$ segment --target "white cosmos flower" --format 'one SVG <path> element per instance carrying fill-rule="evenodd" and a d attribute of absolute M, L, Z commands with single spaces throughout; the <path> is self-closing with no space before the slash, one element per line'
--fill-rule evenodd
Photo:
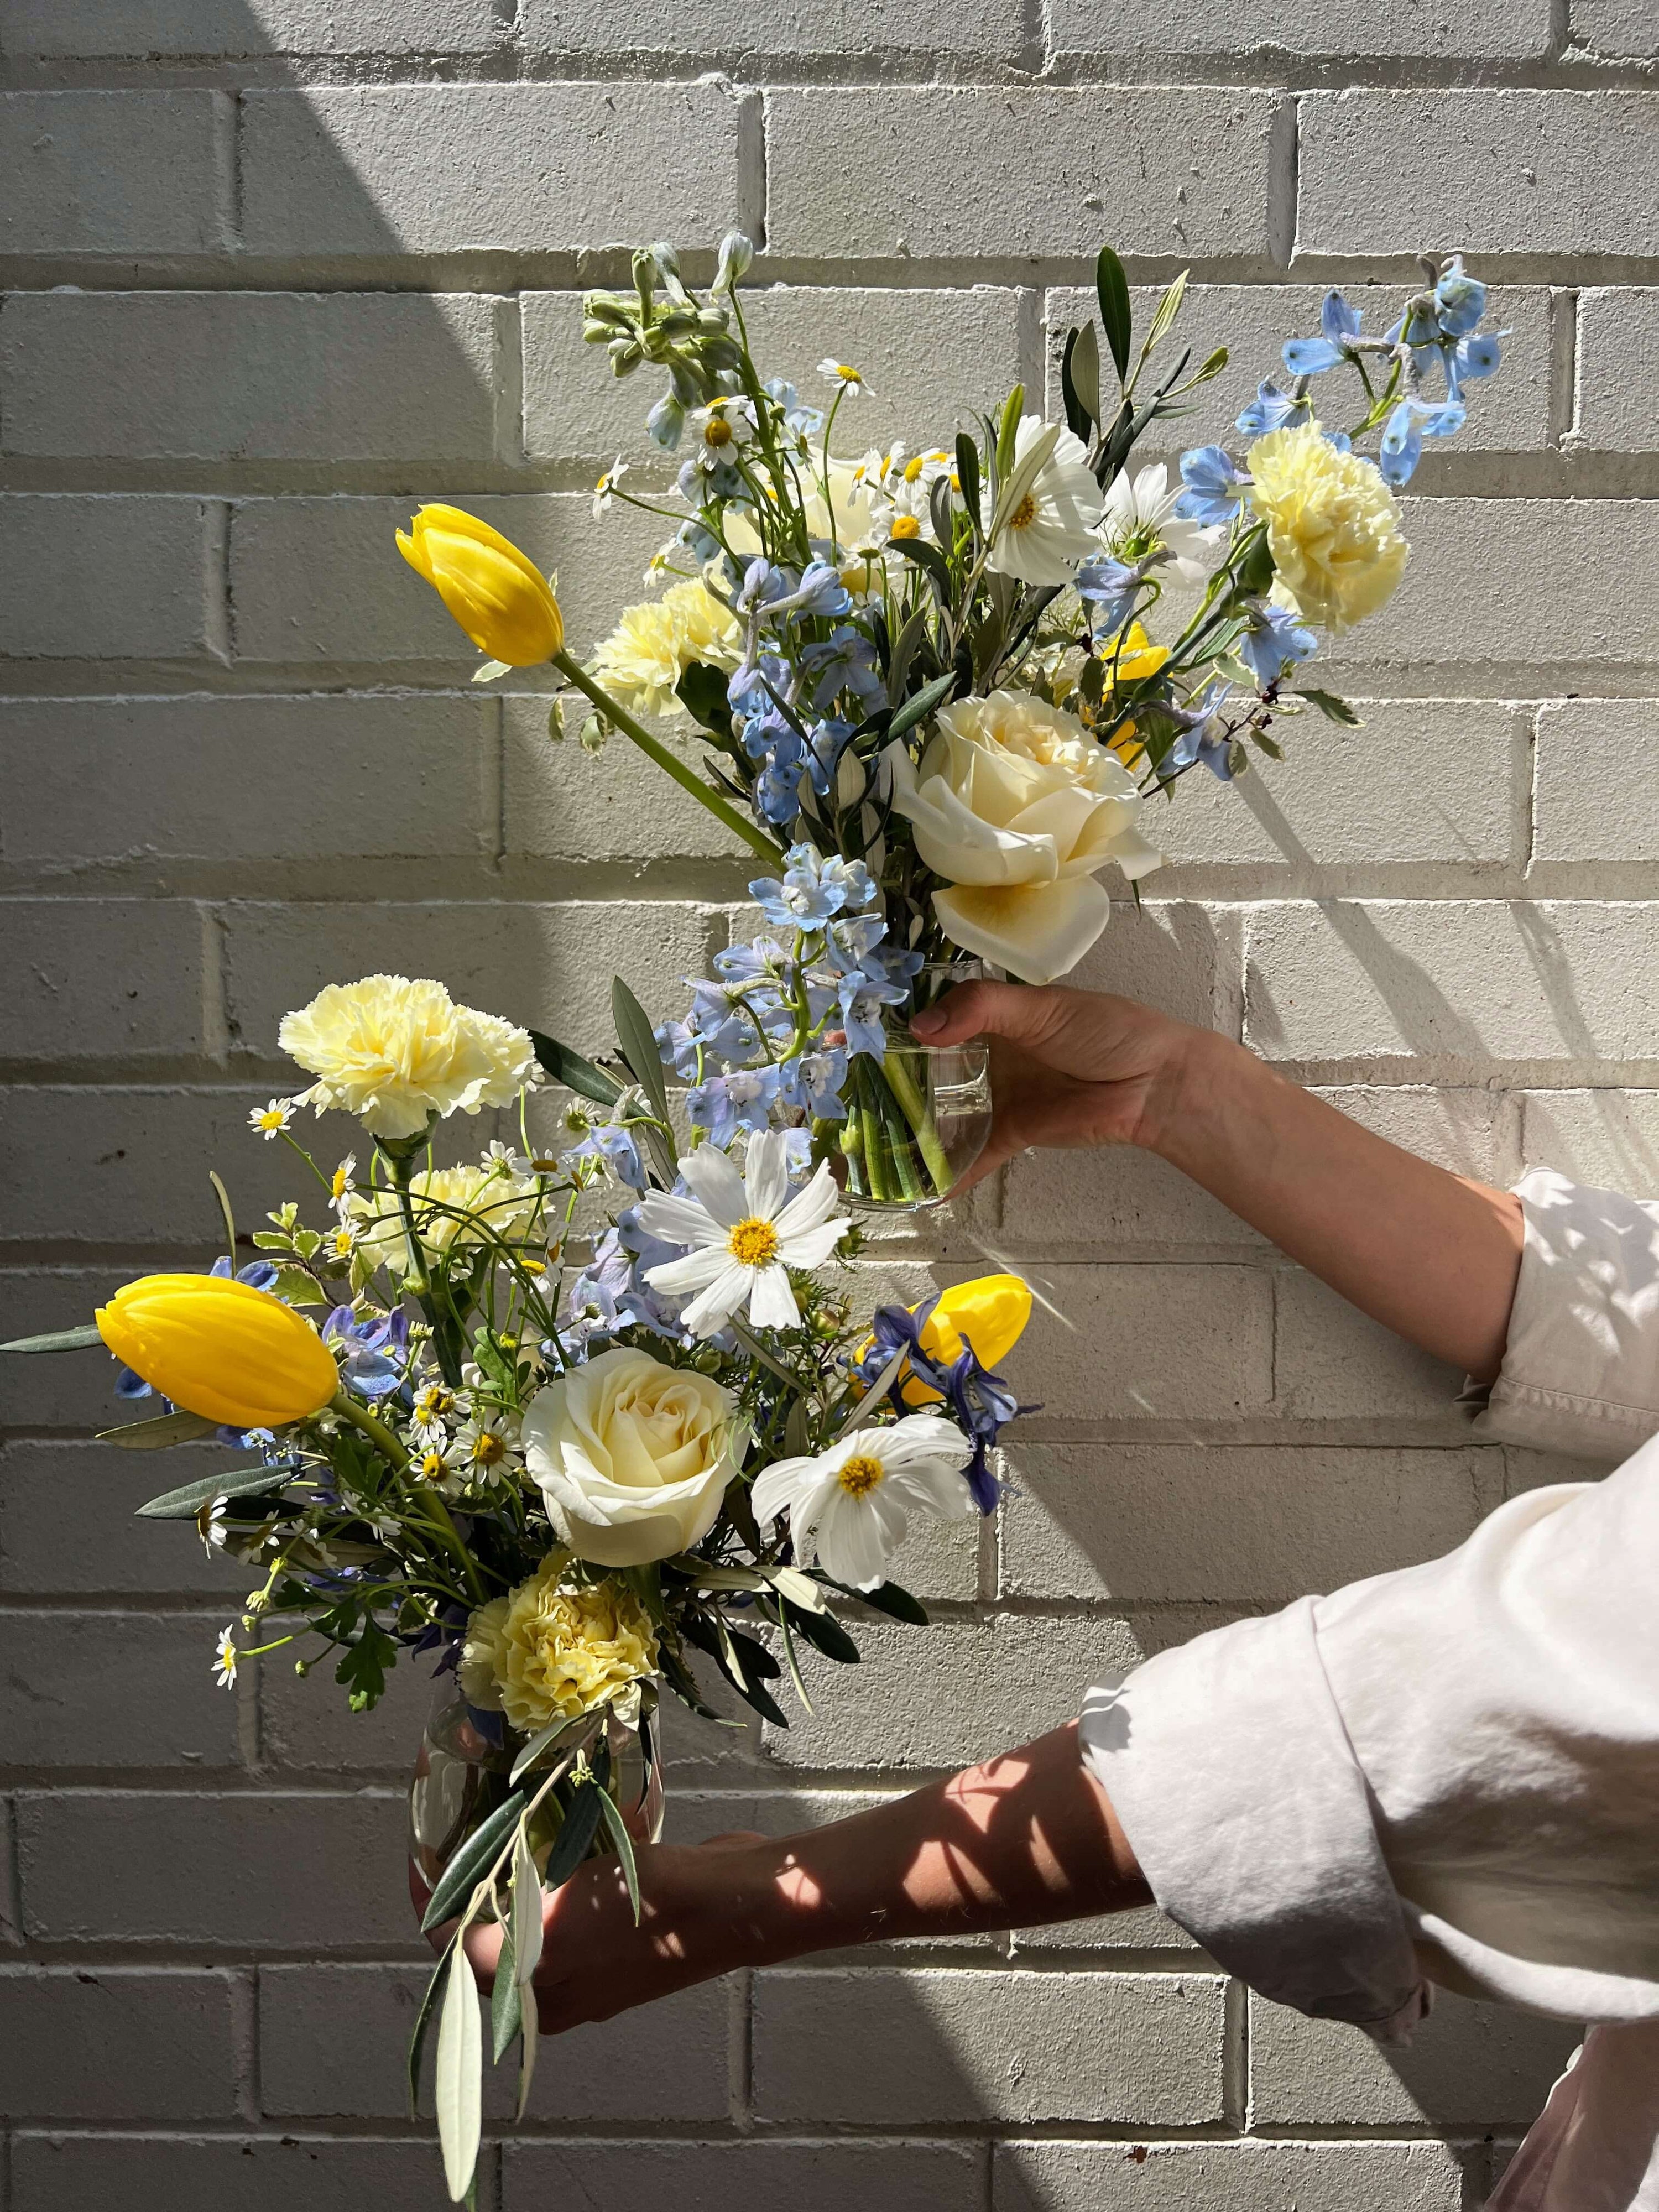
<path fill-rule="evenodd" d="M 1045 427 L 1037 416 L 1024 416 L 1017 425 L 1014 464 L 998 495 L 987 567 L 1036 586 L 1068 584 L 1079 564 L 1098 550 L 1097 530 L 1103 511 L 1102 495 L 1080 441 L 1066 428 Z"/>
<path fill-rule="evenodd" d="M 816 1456 L 785 1460 L 766 1468 L 754 1485 L 750 1498 L 757 1522 L 766 1522 L 787 1506 L 796 1558 L 800 1563 L 814 1558 L 834 1580 L 863 1589 L 876 1589 L 885 1578 L 888 1561 L 906 1534 L 909 1513 L 919 1507 L 944 1521 L 964 1518 L 976 1509 L 963 1470 L 972 1456 L 972 1444 L 955 1423 L 938 1414 L 912 1414 L 890 1425 L 857 1430 Z"/>
<path fill-rule="evenodd" d="M 764 1131 L 750 1138 L 743 1176 L 724 1152 L 707 1144 L 678 1161 L 679 1172 L 694 1194 L 688 1199 L 652 1192 L 639 1206 L 641 1224 L 648 1235 L 688 1249 L 684 1257 L 649 1268 L 646 1279 L 652 1287 L 678 1297 L 696 1293 L 680 1318 L 696 1336 L 712 1336 L 746 1303 L 753 1327 L 788 1328 L 798 1325 L 800 1313 L 786 1270 L 816 1267 L 828 1259 L 853 1224 L 836 1211 L 837 1190 L 826 1162 L 799 1194 L 789 1197 L 787 1138 L 781 1131 Z"/>
<path fill-rule="evenodd" d="M 1121 473 L 1108 489 L 1099 537 L 1107 551 L 1115 559 L 1131 567 L 1159 548 L 1168 551 L 1174 573 L 1186 582 L 1203 581 L 1208 572 L 1203 556 L 1213 547 L 1221 533 L 1176 516 L 1174 511 L 1182 487 L 1169 488 L 1167 468 L 1161 463 L 1142 467 L 1133 478 Z"/>

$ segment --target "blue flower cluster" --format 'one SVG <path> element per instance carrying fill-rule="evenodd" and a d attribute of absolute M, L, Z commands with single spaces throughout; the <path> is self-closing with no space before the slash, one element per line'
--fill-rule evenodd
<path fill-rule="evenodd" d="M 829 795 L 854 726 L 833 712 L 843 693 L 867 709 L 882 703 L 886 695 L 873 644 L 855 626 L 840 618 L 850 613 L 853 601 L 834 564 L 817 557 L 799 573 L 758 558 L 748 562 L 735 595 L 732 610 L 745 623 L 744 657 L 729 680 L 727 696 L 738 736 L 749 759 L 758 767 L 753 801 L 765 821 L 786 828 L 799 815 L 804 774 L 821 799 Z M 802 623 L 824 620 L 836 623 L 827 638 L 809 641 L 799 635 Z"/>
<path fill-rule="evenodd" d="M 897 1304 L 878 1308 L 872 1319 L 872 1342 L 854 1371 L 866 1386 L 874 1383 L 900 1351 L 906 1352 L 906 1362 L 891 1383 L 888 1394 L 900 1417 L 917 1409 L 904 1400 L 903 1385 L 914 1378 L 939 1393 L 974 1446 L 973 1457 L 963 1471 L 981 1513 L 994 1512 L 1002 1487 L 989 1465 L 989 1453 L 1002 1429 L 1018 1414 L 1040 1409 L 1020 1405 L 1001 1377 L 981 1365 L 965 1338 L 962 1354 L 947 1365 L 922 1349 L 921 1338 L 938 1301 L 936 1296 L 911 1310 Z"/>
<path fill-rule="evenodd" d="M 729 1145 L 738 1128 L 764 1130 L 780 1106 L 824 1121 L 846 1117 L 841 1094 L 851 1056 L 864 1052 L 879 1061 L 884 1055 L 884 1009 L 904 1004 L 922 956 L 886 943 L 886 923 L 876 907 L 878 889 L 864 863 L 836 856 L 823 860 L 810 844 L 790 848 L 781 878 L 757 878 L 749 886 L 768 922 L 793 934 L 793 945 L 767 936 L 732 946 L 714 956 L 713 977 L 688 979 L 694 996 L 686 1020 L 661 1024 L 655 1033 L 663 1060 L 687 1082 L 689 1118 L 719 1146 Z"/>

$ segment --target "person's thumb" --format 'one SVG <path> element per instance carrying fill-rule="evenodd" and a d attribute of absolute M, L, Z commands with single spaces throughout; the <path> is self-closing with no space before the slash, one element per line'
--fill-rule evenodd
<path fill-rule="evenodd" d="M 1060 994 L 1048 988 L 1018 986 L 981 980 L 958 986 L 935 1005 L 914 1015 L 909 1024 L 914 1034 L 927 1045 L 945 1046 L 981 1036 L 994 1036 L 1031 1046 L 1053 1029 Z"/>

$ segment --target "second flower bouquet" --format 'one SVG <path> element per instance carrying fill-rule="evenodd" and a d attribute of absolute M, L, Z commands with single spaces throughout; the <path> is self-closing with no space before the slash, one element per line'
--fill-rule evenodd
<path fill-rule="evenodd" d="M 255 1584 L 211 1662 L 228 1686 L 245 1657 L 331 1669 L 356 1711 L 374 1705 L 394 1663 L 425 1662 L 439 1686 L 410 1795 L 411 1869 L 425 1924 L 445 1945 L 410 2051 L 411 2100 L 434 2024 L 437 2116 L 451 2196 L 469 2196 L 479 2141 L 485 2030 L 464 1931 L 487 1917 L 504 1931 L 488 2033 L 495 2061 L 520 2041 L 520 2110 L 533 2069 L 544 1903 L 588 1856 L 613 1853 L 638 1907 L 634 1847 L 657 1836 L 662 1812 L 659 1701 L 668 1693 L 712 1720 L 699 1668 L 775 1726 L 787 1726 L 785 1682 L 805 1702 L 801 1656 L 856 1662 L 843 1600 L 921 1627 L 927 1615 L 888 1571 L 912 1519 L 990 1513 L 999 1493 L 991 1451 L 1018 1405 L 995 1370 L 1026 1324 L 1030 1292 L 1008 1274 L 957 1286 L 917 1309 L 861 1307 L 848 1266 L 860 1239 L 806 1133 L 735 1128 L 678 1152 L 652 1024 L 621 980 L 613 987 L 618 1048 L 602 1062 L 453 1001 L 436 981 L 377 975 L 328 989 L 283 1022 L 281 1044 L 315 1080 L 252 1115 L 257 1134 L 292 1148 L 312 1197 L 280 1205 L 244 1250 L 222 1183 L 226 1251 L 210 1273 L 151 1275 L 122 1287 L 87 1326 L 3 1347 L 34 1354 L 104 1344 L 118 1359 L 117 1394 L 146 1411 L 106 1440 L 137 1449 L 214 1440 L 240 1457 L 144 1504 L 144 1516 L 191 1523 L 207 1547 L 246 1564 Z M 358 1116 L 369 1153 L 319 1162 L 291 1128 L 301 1105 Z M 548 1073 L 588 1100 L 593 1115 L 567 1110 L 562 1149 L 536 1151 L 526 1103 Z M 432 1139 L 452 1115 L 512 1115 L 518 1134 L 441 1164 Z M 596 1238 L 575 1225 L 599 1206 L 605 1224 Z"/>

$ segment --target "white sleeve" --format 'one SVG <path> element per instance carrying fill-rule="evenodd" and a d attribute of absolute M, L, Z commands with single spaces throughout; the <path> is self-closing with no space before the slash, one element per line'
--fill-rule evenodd
<path fill-rule="evenodd" d="M 1659 1205 L 1575 1184 L 1552 1170 L 1536 1170 L 1516 1186 L 1525 1218 L 1525 1242 L 1503 1365 L 1474 1426 L 1485 1437 L 1545 1450 L 1623 1458 L 1659 1431 Z"/>

